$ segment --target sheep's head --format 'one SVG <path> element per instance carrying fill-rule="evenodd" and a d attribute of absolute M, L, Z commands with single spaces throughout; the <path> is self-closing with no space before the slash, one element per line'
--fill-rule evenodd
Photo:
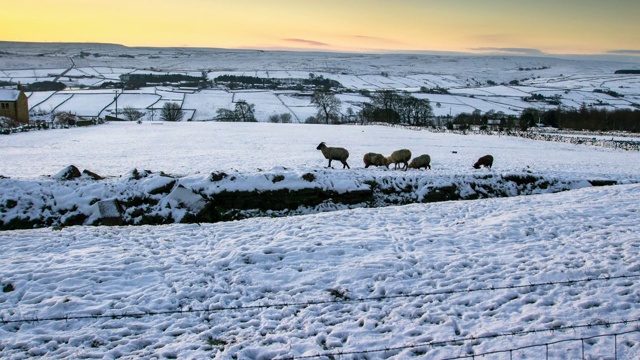
<path fill-rule="evenodd" d="M 317 147 L 316 149 L 319 150 L 323 150 L 321 149 L 326 148 L 326 146 L 325 142 L 321 142 Z"/>

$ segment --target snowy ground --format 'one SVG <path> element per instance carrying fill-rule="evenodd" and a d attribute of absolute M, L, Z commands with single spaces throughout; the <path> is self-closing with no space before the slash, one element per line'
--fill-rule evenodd
<path fill-rule="evenodd" d="M 71 189 L 56 199 L 60 204 L 85 201 L 84 194 L 43 175 L 53 175 L 70 163 L 114 178 L 135 168 L 182 174 L 185 182 L 197 183 L 216 170 L 247 178 L 251 186 L 274 186 L 260 174 L 283 170 L 298 173 L 322 169 L 327 162 L 315 148 L 320 141 L 350 149 L 352 169 L 323 170 L 329 187 L 352 183 L 359 176 L 396 176 L 399 180 L 417 173 L 363 167 L 361 156 L 370 150 L 387 154 L 400 147 L 433 155 L 433 170 L 419 172 L 435 179 L 476 173 L 470 166 L 480 154 L 491 153 L 496 157 L 493 169 L 479 172 L 506 173 L 524 171 L 569 179 L 613 179 L 629 185 L 575 190 L 554 194 L 340 211 L 283 218 L 259 218 L 217 224 L 120 227 L 72 227 L 0 232 L 0 319 L 0 358 L 218 358 L 222 359 L 333 358 L 361 359 L 454 358 L 499 351 L 486 359 L 537 359 L 548 350 L 550 358 L 605 358 L 634 359 L 640 357 L 640 273 L 637 199 L 640 193 L 640 153 L 589 146 L 541 142 L 509 137 L 443 134 L 377 126 L 314 126 L 290 124 L 153 123 L 111 123 L 93 127 L 28 132 L 2 138 L 2 184 L 19 184 L 19 189 L 2 186 L 1 204 L 13 195 L 38 188 L 54 192 L 64 185 Z M 97 188 L 90 180 L 80 180 L 78 187 Z"/>
<path fill-rule="evenodd" d="M 27 132 L 3 137 L 0 146 L 4 159 L 0 163 L 0 175 L 11 178 L 34 179 L 54 175 L 68 165 L 90 170 L 100 175 L 112 177 L 127 173 L 133 169 L 159 171 L 180 176 L 206 176 L 215 171 L 249 173 L 285 168 L 298 172 L 307 172 L 327 166 L 327 161 L 316 148 L 319 143 L 346 148 L 350 154 L 348 161 L 353 171 L 342 171 L 342 165 L 334 161 L 335 176 L 350 177 L 363 172 L 388 171 L 382 168 L 364 169 L 363 155 L 371 151 L 387 156 L 397 149 L 408 148 L 414 156 L 430 154 L 433 176 L 477 173 L 471 166 L 480 156 L 491 154 L 495 157 L 494 172 L 518 172 L 526 169 L 531 172 L 573 179 L 603 179 L 640 181 L 640 158 L 639 153 L 596 147 L 544 142 L 505 136 L 489 135 L 462 135 L 380 126 L 362 126 L 352 125 L 338 126 L 295 124 L 199 122 L 189 123 L 147 122 L 140 124 L 129 122 L 111 122 L 106 124 L 90 127 Z"/>
<path fill-rule="evenodd" d="M 638 184 L 585 189 L 559 194 L 345 211 L 278 219 L 257 219 L 208 225 L 178 225 L 154 227 L 81 227 L 3 232 L 0 236 L 0 282 L 14 291 L 0 293 L 0 355 L 5 358 L 218 358 L 222 359 L 327 358 L 365 359 L 456 358 L 501 350 L 487 359 L 510 359 L 509 349 L 540 345 L 511 352 L 515 359 L 540 359 L 546 351 L 554 359 L 609 359 L 617 352 L 618 359 L 637 359 L 640 355 L 640 285 L 640 250 L 637 199 L 640 195 Z"/>

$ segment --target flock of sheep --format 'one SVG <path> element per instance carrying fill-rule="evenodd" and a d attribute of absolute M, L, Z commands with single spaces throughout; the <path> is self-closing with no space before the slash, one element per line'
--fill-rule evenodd
<path fill-rule="evenodd" d="M 431 169 L 430 163 L 431 159 L 429 155 L 425 154 L 413 158 L 409 164 L 412 155 L 410 150 L 406 149 L 402 149 L 393 152 L 390 156 L 386 157 L 381 154 L 371 152 L 364 155 L 363 161 L 366 169 L 370 166 L 384 166 L 389 168 L 389 165 L 394 164 L 394 169 L 397 169 L 399 164 L 403 164 L 402 170 L 406 170 L 409 168 L 418 169 L 422 168 Z M 340 147 L 328 147 L 323 141 L 317 146 L 317 150 L 320 150 L 325 158 L 329 160 L 328 167 L 331 167 L 332 160 L 340 161 L 343 165 L 343 168 L 350 168 L 346 161 L 349 156 L 349 152 L 345 149 Z M 491 169 L 493 162 L 493 156 L 486 155 L 479 158 L 473 166 L 476 170 L 483 166 Z"/>

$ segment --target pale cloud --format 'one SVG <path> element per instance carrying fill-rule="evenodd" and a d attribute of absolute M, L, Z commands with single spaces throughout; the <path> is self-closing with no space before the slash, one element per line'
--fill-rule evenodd
<path fill-rule="evenodd" d="M 502 47 L 481 47 L 477 48 L 472 48 L 469 50 L 481 52 L 499 53 L 504 54 L 527 55 L 545 55 L 545 53 L 539 49 L 529 48 Z"/>
<path fill-rule="evenodd" d="M 330 46 L 329 44 L 317 41 L 304 39 L 291 38 L 287 38 L 285 39 L 281 39 L 287 42 L 289 42 L 313 46 L 325 47 Z"/>

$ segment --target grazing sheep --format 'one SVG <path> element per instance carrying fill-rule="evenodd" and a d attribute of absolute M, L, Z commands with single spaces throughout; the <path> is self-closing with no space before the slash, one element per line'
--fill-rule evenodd
<path fill-rule="evenodd" d="M 491 155 L 486 155 L 481 157 L 480 157 L 476 163 L 472 166 L 476 169 L 478 169 L 482 166 L 486 166 L 485 167 L 491 168 L 493 163 L 493 156 Z"/>
<path fill-rule="evenodd" d="M 368 153 L 364 155 L 363 160 L 365 165 L 365 169 L 372 165 L 375 166 L 386 166 L 386 159 L 382 154 L 374 153 Z"/>
<path fill-rule="evenodd" d="M 388 168 L 390 164 L 395 164 L 394 169 L 397 169 L 399 162 L 404 164 L 403 170 L 406 170 L 408 167 L 408 163 L 411 157 L 411 152 L 407 149 L 402 149 L 393 152 L 390 156 L 386 158 L 386 167 Z"/>
<path fill-rule="evenodd" d="M 414 158 L 409 165 L 409 168 L 415 169 L 419 169 L 423 167 L 426 169 L 431 169 L 430 162 L 430 156 L 426 154 L 424 154 Z"/>
<path fill-rule="evenodd" d="M 321 151 L 325 158 L 329 160 L 328 167 L 331 167 L 332 160 L 338 160 L 343 164 L 343 168 L 350 168 L 346 161 L 349 156 L 349 154 L 347 150 L 343 148 L 337 147 L 327 147 L 325 143 L 321 142 L 316 149 Z"/>

